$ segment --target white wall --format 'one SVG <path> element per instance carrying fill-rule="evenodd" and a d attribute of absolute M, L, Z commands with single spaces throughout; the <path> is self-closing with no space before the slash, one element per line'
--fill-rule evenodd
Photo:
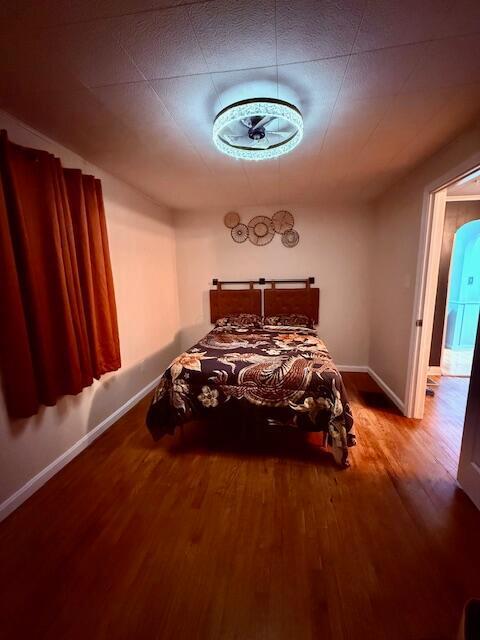
<path fill-rule="evenodd" d="M 410 343 L 412 332 L 419 245 L 422 219 L 422 211 L 430 192 L 478 164 L 480 147 L 480 127 L 476 126 L 462 134 L 385 193 L 375 206 L 374 241 L 372 276 L 371 338 L 369 359 L 371 367 L 403 402 L 406 398 L 406 390 Z"/>
<path fill-rule="evenodd" d="M 266 246 L 254 246 L 248 240 L 242 244 L 234 243 L 223 223 L 224 209 L 205 209 L 179 213 L 175 217 L 177 248 L 182 348 L 188 348 L 210 329 L 208 292 L 213 278 L 228 279 L 298 277 L 314 276 L 320 289 L 320 319 L 318 331 L 327 344 L 338 365 L 367 365 L 369 346 L 369 313 L 371 225 L 372 221 L 370 211 L 361 207 L 354 209 L 341 209 L 322 206 L 311 208 L 291 206 L 290 210 L 295 214 L 295 228 L 299 231 L 300 241 L 296 248 L 286 249 L 278 235 Z M 255 215 L 272 215 L 278 207 L 252 207 L 237 209 L 244 223 Z"/>
<path fill-rule="evenodd" d="M 31 419 L 12 423 L 8 421 L 2 401 L 0 397 L 0 504 L 65 452 L 160 374 L 178 350 L 178 327 L 179 321 L 176 268 L 175 235 L 170 212 L 151 201 L 137 191 L 88 163 L 74 153 L 40 135 L 5 113 L 0 112 L 0 127 L 7 130 L 10 140 L 17 143 L 46 150 L 58 156 L 65 167 L 75 167 L 94 175 L 102 180 L 119 325 L 122 367 L 119 371 L 105 376 L 77 396 L 63 397 L 55 407 L 44 408 Z"/>

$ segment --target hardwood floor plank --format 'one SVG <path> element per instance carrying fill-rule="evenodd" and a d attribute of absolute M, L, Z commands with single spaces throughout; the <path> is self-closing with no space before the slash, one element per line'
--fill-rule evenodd
<path fill-rule="evenodd" d="M 149 399 L 143 400 L 0 525 L 0 638 L 174 639 L 356 640 L 364 639 L 414 640 L 453 639 L 463 603 L 469 596 L 480 596 L 480 514 L 455 483 L 468 380 L 444 377 L 433 398 L 428 398 L 423 421 L 406 420 L 379 394 L 378 386 L 365 374 L 344 374 L 355 417 L 358 445 L 351 453 L 352 468 L 340 471 L 315 444 L 315 437 L 302 438 L 300 434 L 266 433 L 253 440 L 242 440 L 239 434 L 218 433 L 199 424 L 187 426 L 185 433 L 153 444 L 143 422 Z"/>

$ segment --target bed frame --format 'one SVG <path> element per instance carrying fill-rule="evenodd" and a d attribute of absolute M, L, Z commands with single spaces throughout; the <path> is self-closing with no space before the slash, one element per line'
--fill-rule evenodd
<path fill-rule="evenodd" d="M 319 289 L 311 286 L 314 282 L 314 277 L 295 279 L 267 280 L 263 278 L 247 281 L 221 281 L 213 278 L 212 284 L 217 288 L 210 290 L 210 300 L 211 322 L 215 323 L 219 318 L 230 315 L 242 313 L 250 313 L 267 316 L 289 314 L 300 314 L 308 316 L 317 324 L 319 319 Z M 277 284 L 304 284 L 302 288 L 279 288 Z M 223 285 L 248 285 L 248 288 L 238 289 L 222 289 Z M 270 285 L 270 288 L 262 289 L 254 289 L 255 285 Z"/>

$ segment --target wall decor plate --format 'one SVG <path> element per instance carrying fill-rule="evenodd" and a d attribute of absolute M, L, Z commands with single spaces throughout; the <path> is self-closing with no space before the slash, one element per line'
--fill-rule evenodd
<path fill-rule="evenodd" d="M 231 235 L 233 240 L 238 243 L 242 243 L 246 241 L 249 236 L 249 230 L 247 225 L 240 223 L 236 225 L 231 229 Z"/>
<path fill-rule="evenodd" d="M 232 229 L 240 223 L 240 216 L 237 212 L 231 211 L 227 213 L 226 213 L 224 217 L 224 223 L 226 227 Z"/>
<path fill-rule="evenodd" d="M 294 225 L 294 218 L 293 214 L 288 211 L 284 210 L 279 210 L 272 215 L 272 220 L 275 232 L 279 234 L 283 234 L 284 232 L 292 229 Z"/>
<path fill-rule="evenodd" d="M 285 247 L 290 248 L 294 247 L 298 244 L 299 240 L 299 236 L 298 232 L 294 229 L 286 230 L 282 235 L 282 242 Z"/>
<path fill-rule="evenodd" d="M 258 246 L 262 246 L 268 244 L 273 239 L 275 232 L 271 218 L 264 216 L 257 216 L 252 218 L 248 224 L 249 234 L 249 238 L 252 243 Z"/>

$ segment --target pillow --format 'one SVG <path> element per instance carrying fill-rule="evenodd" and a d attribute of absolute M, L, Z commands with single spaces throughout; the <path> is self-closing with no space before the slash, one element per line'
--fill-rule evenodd
<path fill-rule="evenodd" d="M 264 325 L 290 326 L 295 327 L 302 327 L 313 328 L 313 321 L 308 316 L 300 314 L 283 314 L 285 315 L 269 316 L 264 317 Z"/>
<path fill-rule="evenodd" d="M 223 317 L 217 320 L 215 326 L 220 327 L 229 325 L 233 325 L 245 327 L 261 327 L 262 325 L 261 317 L 259 315 L 246 313 L 239 314 Z"/>

